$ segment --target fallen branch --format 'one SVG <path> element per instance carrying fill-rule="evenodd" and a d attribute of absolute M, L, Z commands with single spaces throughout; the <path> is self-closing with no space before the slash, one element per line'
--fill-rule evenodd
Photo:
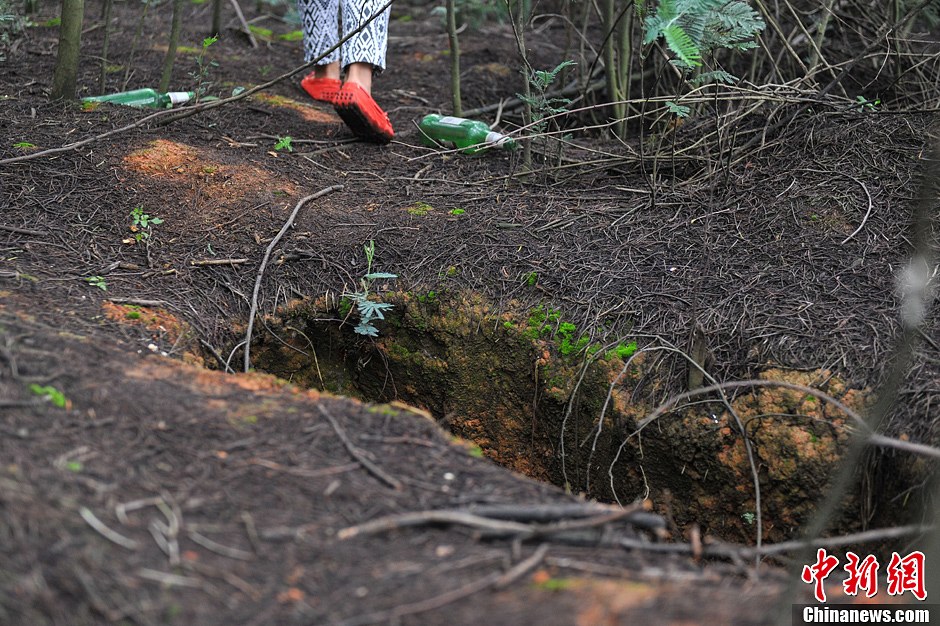
<path fill-rule="evenodd" d="M 228 259 L 211 259 L 191 260 L 189 265 L 198 267 L 205 266 L 236 265 L 249 262 L 247 258 L 230 258 Z"/>
<path fill-rule="evenodd" d="M 836 406 L 854 421 L 863 432 L 871 430 L 861 415 L 832 396 L 816 388 L 790 382 L 754 379 L 741 381 L 732 381 L 704 387 L 675 396 L 658 407 L 638 424 L 636 428 L 624 441 L 628 440 L 641 432 L 644 428 L 683 401 L 698 396 L 725 389 L 755 387 L 780 387 L 806 393 L 819 398 Z M 868 444 L 882 447 L 891 448 L 940 459 L 940 448 L 905 441 L 869 432 L 866 438 Z"/>
<path fill-rule="evenodd" d="M 531 556 L 514 566 L 499 578 L 494 585 L 497 589 L 505 588 L 539 565 L 543 561 L 548 550 L 548 544 L 541 544 Z"/>
<path fill-rule="evenodd" d="M 322 405 L 318 405 L 319 411 L 328 419 L 337 435 L 340 439 L 348 452 L 366 471 L 385 484 L 393 489 L 398 490 L 402 490 L 402 483 L 388 474 L 374 463 L 367 459 L 357 447 L 351 442 L 343 429 L 333 417 Z"/>
<path fill-rule="evenodd" d="M 253 560 L 254 556 L 252 553 L 220 544 L 195 531 L 189 531 L 188 535 L 191 540 L 201 546 L 215 553 L 234 559 L 248 561 Z"/>
<path fill-rule="evenodd" d="M 459 525 L 481 530 L 493 531 L 513 535 L 524 535 L 530 533 L 530 525 L 508 521 L 498 521 L 463 511 L 447 510 L 440 511 L 425 511 L 387 516 L 358 525 L 345 528 L 337 532 L 337 537 L 342 540 L 350 539 L 362 534 L 372 534 L 390 531 L 412 526 L 421 526 L 433 524 L 444 524 Z"/>
<path fill-rule="evenodd" d="M 386 516 L 355 526 L 342 529 L 337 536 L 341 539 L 348 539 L 361 534 L 373 534 L 413 526 L 436 524 L 460 525 L 483 531 L 488 538 L 511 536 L 520 539 L 525 539 L 597 527 L 622 519 L 630 523 L 631 517 L 641 513 L 643 522 L 649 522 L 645 518 L 652 515 L 642 510 L 642 504 L 617 510 L 609 511 L 604 514 L 573 521 L 566 521 L 553 524 L 527 524 L 511 521 L 497 520 L 465 510 L 431 510 Z M 658 516 L 653 516 L 662 522 L 664 528 L 665 522 Z"/>
<path fill-rule="evenodd" d="M 264 273 L 273 249 L 293 223 L 301 207 L 309 201 L 316 199 L 334 191 L 343 189 L 343 185 L 333 185 L 301 199 L 297 204 L 287 220 L 267 248 L 257 274 L 252 297 L 244 346 L 244 373 L 248 372 L 250 368 L 250 353 L 251 337 L 253 330 L 254 321 L 258 306 L 258 298 Z"/>
<path fill-rule="evenodd" d="M 258 48 L 258 43 L 246 20 L 239 4 L 237 0 L 230 0 L 230 3 L 235 11 L 235 12 L 244 32 L 248 38 L 252 48 Z"/>
<path fill-rule="evenodd" d="M 0 231 L 13 232 L 13 233 L 30 235 L 37 236 L 47 236 L 50 234 L 45 231 L 40 231 L 34 230 L 11 226 L 0 225 Z"/>
<path fill-rule="evenodd" d="M 137 550 L 139 543 L 134 540 L 123 536 L 108 527 L 95 516 L 91 510 L 86 507 L 81 507 L 79 511 L 81 517 L 91 527 L 105 538 L 114 543 L 122 547 L 132 550 Z"/>

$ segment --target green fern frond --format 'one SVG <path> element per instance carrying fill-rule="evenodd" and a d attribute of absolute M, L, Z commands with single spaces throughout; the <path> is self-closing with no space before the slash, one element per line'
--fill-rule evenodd
<path fill-rule="evenodd" d="M 655 13 L 664 21 L 666 26 L 680 15 L 678 3 L 687 1 L 685 0 L 660 0 Z"/>
<path fill-rule="evenodd" d="M 698 47 L 704 39 L 705 32 L 711 18 L 710 12 L 692 12 L 681 15 L 677 22 L 691 39 Z"/>
<path fill-rule="evenodd" d="M 676 9 L 679 14 L 692 13 L 703 13 L 711 11 L 716 11 L 721 9 L 723 5 L 727 4 L 728 0 L 676 0 Z"/>
<path fill-rule="evenodd" d="M 696 67 L 700 66 L 701 52 L 688 34 L 677 24 L 672 24 L 664 29 L 662 33 L 665 40 L 669 48 L 678 58 L 681 63 L 689 67 Z"/>
<path fill-rule="evenodd" d="M 714 71 L 704 72 L 693 79 L 689 82 L 694 86 L 698 86 L 704 84 L 716 83 L 733 84 L 739 79 L 727 72 L 719 69 Z"/>
<path fill-rule="evenodd" d="M 721 24 L 725 29 L 751 33 L 763 29 L 764 23 L 762 19 L 756 11 L 744 2 L 738 1 L 732 1 L 720 10 L 714 11 L 714 16 Z"/>

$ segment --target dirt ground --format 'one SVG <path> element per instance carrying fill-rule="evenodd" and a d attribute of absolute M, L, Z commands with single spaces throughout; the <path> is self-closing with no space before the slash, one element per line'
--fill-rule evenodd
<path fill-rule="evenodd" d="M 256 335 L 266 333 L 265 317 L 297 301 L 337 301 L 366 271 L 363 244 L 376 241 L 375 270 L 399 274 L 391 288 L 419 293 L 440 289 L 481 294 L 498 311 L 523 311 L 547 301 L 603 340 L 665 338 L 683 347 L 696 325 L 709 338 L 708 370 L 719 379 L 753 377 L 771 364 L 834 369 L 854 390 L 875 388 L 899 330 L 893 278 L 908 257 L 911 202 L 932 119 L 928 114 L 804 116 L 752 160 L 736 163 L 718 178 L 703 176 L 693 159 L 663 166 L 693 182 L 650 189 L 639 166 L 607 156 L 629 150 L 599 135 L 570 147 L 571 167 L 533 174 L 521 183 L 519 154 L 443 155 L 419 145 L 417 119 L 449 106 L 447 37 L 426 6 L 413 2 L 393 9 L 388 70 L 376 80 L 376 93 L 399 134 L 388 147 L 356 143 L 333 112 L 308 100 L 293 78 L 241 102 L 166 125 L 149 125 L 52 156 L 0 167 L 0 624 L 476 624 L 768 623 L 788 577 L 769 562 L 756 578 L 747 563 L 694 560 L 681 544 L 658 542 L 668 520 L 646 510 L 623 516 L 480 459 L 479 447 L 451 436 L 424 411 L 396 403 L 373 405 L 300 388 L 263 373 L 227 374 L 239 369 L 251 301 L 260 303 Z M 141 117 L 140 111 L 108 106 L 88 110 L 48 100 L 58 29 L 42 25 L 56 10 L 46 2 L 23 42 L 8 53 L 0 83 L 0 160 L 112 130 Z M 210 93 L 222 95 L 266 81 L 302 62 L 301 43 L 276 38 L 295 28 L 245 5 L 246 17 L 274 32 L 255 49 L 231 26 L 208 51 Z M 489 105 L 521 89 L 515 45 L 508 27 L 489 25 L 462 35 L 465 107 Z M 129 87 L 156 86 L 165 48 L 168 5 L 150 14 L 135 45 L 139 8 L 116 4 L 110 44 L 108 89 L 120 89 L 127 65 Z M 939 438 L 931 408 L 940 396 L 940 317 L 933 311 L 886 434 L 932 444 Z M 172 88 L 187 90 L 209 15 L 208 4 L 189 4 Z M 96 93 L 102 34 L 97 1 L 86 6 L 81 95 Z M 545 68 L 559 63 L 561 28 L 547 25 L 531 58 Z M 266 249 L 302 198 L 331 187 L 336 189 L 305 204 L 271 256 L 255 295 L 255 283 Z M 909 493 L 877 494 L 882 505 L 904 499 L 914 520 L 922 494 L 913 486 Z M 391 527 L 356 534 L 348 529 L 389 516 Z M 163 221 L 132 228 L 134 208 Z M 274 148 L 287 135 L 293 150 Z M 504 131 L 519 120 L 507 113 Z"/>

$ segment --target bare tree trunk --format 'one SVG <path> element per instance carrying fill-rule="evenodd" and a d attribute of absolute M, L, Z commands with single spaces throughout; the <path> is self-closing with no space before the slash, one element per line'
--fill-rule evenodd
<path fill-rule="evenodd" d="M 103 7 L 103 13 L 104 35 L 101 57 L 101 69 L 100 76 L 99 93 L 103 94 L 106 93 L 106 79 L 108 60 L 107 62 L 110 36 L 110 25 L 113 0 L 105 0 Z"/>
<path fill-rule="evenodd" d="M 212 22 L 210 31 L 210 35 L 218 37 L 221 29 L 221 14 L 222 0 L 213 0 L 212 11 Z"/>
<path fill-rule="evenodd" d="M 169 91 L 169 85 L 175 60 L 179 39 L 181 20 L 181 15 L 183 8 L 183 0 L 174 0 L 171 31 L 159 86 L 158 91 L 163 92 Z"/>
<path fill-rule="evenodd" d="M 528 60 L 524 36 L 524 30 L 526 23 L 523 13 L 524 8 L 521 0 L 516 4 L 517 11 L 513 15 L 511 0 L 506 0 L 510 15 L 510 20 L 513 28 L 519 54 L 523 64 L 525 80 L 523 87 L 523 123 L 527 126 L 532 123 L 533 115 L 531 101 L 531 78 L 534 70 Z M 522 166 L 525 174 L 531 173 L 532 168 L 532 153 L 530 140 L 523 142 Z"/>
<path fill-rule="evenodd" d="M 51 94 L 52 99 L 74 99 L 76 95 L 76 87 L 78 66 L 80 53 L 81 34 L 84 9 L 84 0 L 62 0 L 61 18 L 57 59 L 52 83 Z"/>
<path fill-rule="evenodd" d="M 446 4 L 447 18 L 447 29 L 450 47 L 451 61 L 451 79 L 453 110 L 453 114 L 458 117 L 462 117 L 462 107 L 460 73 L 460 52 L 456 26 L 456 15 L 455 0 L 447 0 Z"/>

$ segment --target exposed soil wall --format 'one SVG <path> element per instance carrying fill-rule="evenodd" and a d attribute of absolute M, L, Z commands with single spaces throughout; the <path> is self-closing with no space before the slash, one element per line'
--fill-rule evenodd
<path fill-rule="evenodd" d="M 259 338 L 253 350 L 257 367 L 299 384 L 379 401 L 400 400 L 425 409 L 494 461 L 530 476 L 549 481 L 602 500 L 628 502 L 649 496 L 660 511 L 671 515 L 680 531 L 693 522 L 721 538 L 745 541 L 754 537 L 756 508 L 752 467 L 736 420 L 712 394 L 661 417 L 637 432 L 638 425 L 665 396 L 666 361 L 649 347 L 621 344 L 602 348 L 568 329 L 558 314 L 539 307 L 521 315 L 498 314 L 480 296 L 429 292 L 384 294 L 383 300 L 395 304 L 374 340 L 353 334 L 351 325 L 337 323 L 350 309 L 344 302 L 332 312 L 323 301 L 313 305 L 298 303 L 265 324 L 275 333 Z M 765 539 L 787 539 L 807 519 L 847 441 L 846 416 L 817 397 L 788 389 L 766 387 L 743 391 L 729 401 L 749 434 L 760 483 Z M 768 367 L 760 378 L 818 387 L 857 410 L 865 403 L 865 390 L 849 389 L 829 371 L 798 372 Z M 838 522 L 845 529 L 861 527 L 865 523 L 855 513 Z M 846 510 L 859 510 L 856 502 Z"/>

